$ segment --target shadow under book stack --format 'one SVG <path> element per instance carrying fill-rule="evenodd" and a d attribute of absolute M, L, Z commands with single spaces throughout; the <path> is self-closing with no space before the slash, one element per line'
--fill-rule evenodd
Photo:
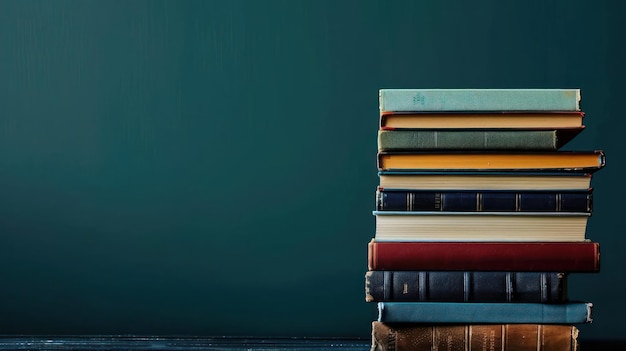
<path fill-rule="evenodd" d="M 599 244 L 586 238 L 587 221 L 592 211 L 591 175 L 605 165 L 603 151 L 566 151 L 559 149 L 583 130 L 583 113 L 580 109 L 580 91 L 576 89 L 380 89 L 380 127 L 378 134 L 378 167 L 380 184 L 376 192 L 376 232 L 368 247 L 368 271 L 365 276 L 366 302 L 378 302 L 378 320 L 372 323 L 372 350 L 463 350 L 570 351 L 578 349 L 578 324 L 591 322 L 591 303 L 568 299 L 567 280 L 571 273 L 599 272 Z"/>

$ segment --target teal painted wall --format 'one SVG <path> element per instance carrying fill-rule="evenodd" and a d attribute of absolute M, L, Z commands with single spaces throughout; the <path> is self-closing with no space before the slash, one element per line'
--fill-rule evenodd
<path fill-rule="evenodd" d="M 366 246 L 374 231 L 373 209 L 376 168 L 377 90 L 383 87 L 581 88 L 587 128 L 567 149 L 605 149 L 608 166 L 594 177 L 595 211 L 589 222 L 588 237 L 602 244 L 602 273 L 571 276 L 570 297 L 595 303 L 595 323 L 581 327 L 581 338 L 622 338 L 620 318 L 625 312 L 623 272 L 626 235 L 619 219 L 624 191 L 619 177 L 625 154 L 622 146 L 625 48 L 621 33 L 626 29 L 625 4 L 615 1 L 439 1 L 283 0 L 182 1 L 0 0 L 0 317 L 0 334 L 164 334 L 294 336 L 368 336 L 376 307 L 364 302 L 363 276 L 366 269 Z"/>

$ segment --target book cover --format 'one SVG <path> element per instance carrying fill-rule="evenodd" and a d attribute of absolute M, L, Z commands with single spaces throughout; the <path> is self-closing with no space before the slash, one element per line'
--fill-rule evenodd
<path fill-rule="evenodd" d="M 379 89 L 379 111 L 579 111 L 581 96 L 579 89 Z"/>
<path fill-rule="evenodd" d="M 444 130 L 378 130 L 378 151 L 431 150 L 549 150 L 554 151 L 560 148 L 582 131 L 582 127 L 573 129 L 551 130 L 460 130 L 456 129 Z"/>
<path fill-rule="evenodd" d="M 367 302 L 397 301 L 432 302 L 505 302 L 562 303 L 568 301 L 567 290 L 567 280 L 568 274 L 555 272 L 535 272 L 467 271 L 368 271 L 365 275 L 365 293 Z"/>
<path fill-rule="evenodd" d="M 547 129 L 582 128 L 585 114 L 581 111 L 572 112 L 562 111 L 526 112 L 516 111 L 493 111 L 480 113 L 469 111 L 441 112 L 432 111 L 390 112 L 380 112 L 379 123 L 380 129 L 455 129 L 463 128 L 468 129 Z"/>
<path fill-rule="evenodd" d="M 484 303 L 476 302 L 472 303 L 458 302 L 378 302 L 378 321 L 388 323 L 466 323 L 470 324 L 487 323 L 499 323 L 506 324 L 510 323 L 565 324 L 575 324 L 592 323 L 592 304 L 583 302 L 572 302 L 555 304 L 535 303 Z"/>
<path fill-rule="evenodd" d="M 488 241 L 511 242 L 538 242 L 542 241 L 553 242 L 578 242 L 587 240 L 586 235 L 587 221 L 591 213 L 581 212 L 467 212 L 391 211 L 372 211 L 376 218 L 375 241 L 464 241 L 469 242 Z"/>
<path fill-rule="evenodd" d="M 549 190 L 585 190 L 591 188 L 592 173 L 560 172 L 467 172 L 463 171 L 457 172 L 446 172 L 430 171 L 422 172 L 400 171 L 380 171 L 378 174 L 380 187 L 385 188 L 431 190 Z"/>
<path fill-rule="evenodd" d="M 538 151 L 534 152 L 474 151 L 457 152 L 453 151 L 413 152 L 387 151 L 378 153 L 378 171 L 394 170 L 421 171 L 526 171 L 594 172 L 605 166 L 605 156 L 603 150 L 593 151 Z"/>
<path fill-rule="evenodd" d="M 582 190 L 556 191 L 528 190 L 523 191 L 503 190 L 487 190 L 483 191 L 467 190 L 443 190 L 439 191 L 406 189 L 391 189 L 379 187 L 376 190 L 376 211 L 427 211 L 492 212 L 592 212 L 592 189 Z"/>
<path fill-rule="evenodd" d="M 518 271 L 541 272 L 598 272 L 600 268 L 600 243 L 590 241 L 582 242 L 379 242 L 372 239 L 368 245 L 368 270 L 407 270 L 430 271 Z"/>
<path fill-rule="evenodd" d="M 373 321 L 372 328 L 371 351 L 424 351 L 447 350 L 480 351 L 492 350 L 505 351 L 577 351 L 579 347 L 578 339 L 579 331 L 574 325 L 534 324 L 481 324 L 426 325 L 385 323 Z"/>

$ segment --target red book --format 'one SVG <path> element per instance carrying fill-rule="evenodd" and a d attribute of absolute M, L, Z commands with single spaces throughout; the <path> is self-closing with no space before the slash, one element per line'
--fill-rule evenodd
<path fill-rule="evenodd" d="M 481 271 L 544 271 L 567 272 L 599 272 L 600 255 L 599 248 L 599 243 L 595 242 L 377 242 L 373 240 L 368 244 L 368 262 L 369 270 L 407 270 L 440 271 L 446 270 Z"/>

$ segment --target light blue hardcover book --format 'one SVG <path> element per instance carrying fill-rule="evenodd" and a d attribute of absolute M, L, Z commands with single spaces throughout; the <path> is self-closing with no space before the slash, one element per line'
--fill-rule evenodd
<path fill-rule="evenodd" d="M 555 304 L 535 303 L 481 303 L 471 302 L 467 303 L 459 302 L 378 302 L 378 321 L 390 323 L 464 323 L 472 324 L 485 323 L 495 323 L 514 324 L 519 323 L 542 324 L 575 324 L 590 323 L 592 319 L 592 303 L 575 302 Z"/>
<path fill-rule="evenodd" d="M 408 112 L 431 111 L 580 111 L 580 89 L 379 89 L 379 107 L 381 112 Z"/>

